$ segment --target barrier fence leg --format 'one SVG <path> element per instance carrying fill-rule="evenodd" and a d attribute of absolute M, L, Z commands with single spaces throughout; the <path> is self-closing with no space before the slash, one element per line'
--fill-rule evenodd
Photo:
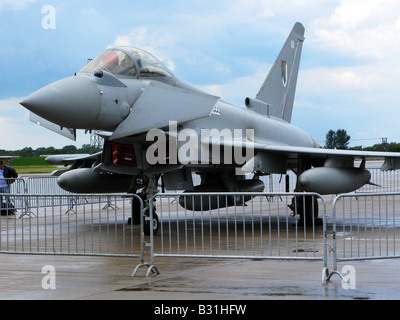
<path fill-rule="evenodd" d="M 322 283 L 324 283 L 326 282 L 329 275 L 328 262 L 328 247 L 329 245 L 327 241 L 327 233 L 326 214 L 326 209 L 325 207 L 323 218 L 323 230 L 324 250 L 324 266 L 322 270 Z"/>
<path fill-rule="evenodd" d="M 324 220 L 324 245 L 325 249 L 324 254 L 324 267 L 322 271 L 322 282 L 324 283 L 329 282 L 332 276 L 336 274 L 343 280 L 345 280 L 343 275 L 337 270 L 337 253 L 336 248 L 337 250 L 336 231 L 336 202 L 339 197 L 337 197 L 333 202 L 333 209 L 332 207 L 333 215 L 333 225 L 332 236 L 333 244 L 332 248 L 327 241 L 327 237 L 326 214 Z M 333 267 L 333 271 L 329 273 L 328 264 L 328 253 L 329 251 L 329 255 L 333 252 L 332 261 Z"/>
<path fill-rule="evenodd" d="M 24 216 L 28 216 L 29 218 L 36 217 L 37 217 L 30 209 L 30 199 L 26 197 L 24 197 L 24 208 L 22 208 L 22 212 L 18 217 L 18 219 L 22 219 Z"/>
<path fill-rule="evenodd" d="M 141 263 L 137 265 L 132 274 L 132 277 L 135 277 L 138 271 L 142 267 L 147 267 L 148 269 L 146 274 L 146 278 L 152 274 L 156 274 L 159 275 L 160 273 L 154 263 L 154 236 L 152 230 L 150 230 L 150 244 L 145 241 L 144 236 L 144 229 L 145 219 L 148 219 L 149 221 L 153 221 L 153 199 L 150 200 L 150 212 L 149 217 L 146 217 L 142 199 L 140 199 L 141 208 L 140 221 L 141 243 Z M 145 247 L 149 247 L 150 245 L 151 251 L 151 263 L 145 263 L 144 260 Z M 133 211 L 131 218 L 133 222 Z"/>

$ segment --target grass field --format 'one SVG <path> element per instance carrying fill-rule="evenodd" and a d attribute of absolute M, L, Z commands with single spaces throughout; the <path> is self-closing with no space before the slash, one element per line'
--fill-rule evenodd
<path fill-rule="evenodd" d="M 13 159 L 9 166 L 13 167 L 16 170 L 19 175 L 24 174 L 46 173 L 50 173 L 56 170 L 61 169 L 59 165 L 52 165 L 48 164 L 45 162 L 45 158 L 41 157 L 34 157 L 30 158 L 19 158 Z"/>

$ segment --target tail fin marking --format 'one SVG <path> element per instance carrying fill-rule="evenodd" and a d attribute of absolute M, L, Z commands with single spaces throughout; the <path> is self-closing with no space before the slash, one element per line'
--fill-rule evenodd
<path fill-rule="evenodd" d="M 289 123 L 291 122 L 295 93 L 301 56 L 302 46 L 305 38 L 304 37 L 305 29 L 301 23 L 296 23 L 293 28 L 271 70 L 256 97 L 256 99 L 273 105 L 270 110 L 270 115 L 275 117 L 280 118 Z"/>

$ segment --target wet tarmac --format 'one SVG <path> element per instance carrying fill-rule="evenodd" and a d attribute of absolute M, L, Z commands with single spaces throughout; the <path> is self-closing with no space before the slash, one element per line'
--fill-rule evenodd
<path fill-rule="evenodd" d="M 132 278 L 131 273 L 139 261 L 135 258 L 113 257 L 57 256 L 0 254 L 0 299 L 29 300 L 157 300 L 267 300 L 271 299 L 288 300 L 396 300 L 400 298 L 400 260 L 351 261 L 349 264 L 355 267 L 356 275 L 355 288 L 346 289 L 338 275 L 333 276 L 330 282 L 322 283 L 322 263 L 318 261 L 281 261 L 238 259 L 160 258 L 155 262 L 160 274 L 146 277 L 147 267 L 140 268 L 136 277 Z M 42 268 L 49 265 L 54 267 L 55 289 L 46 289 L 43 282 L 50 273 L 42 272 Z M 345 264 L 339 264 L 338 268 L 339 272 Z"/>

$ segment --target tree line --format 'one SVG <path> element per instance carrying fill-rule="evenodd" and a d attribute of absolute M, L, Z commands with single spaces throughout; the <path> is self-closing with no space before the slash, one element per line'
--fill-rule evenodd
<path fill-rule="evenodd" d="M 30 147 L 26 147 L 20 150 L 9 151 L 0 149 L 0 156 L 19 156 L 23 158 L 36 157 L 43 155 L 71 154 L 92 154 L 101 151 L 101 149 L 94 147 L 89 144 L 85 144 L 80 148 L 75 147 L 77 146 L 71 145 L 67 145 L 60 149 L 56 149 L 55 147 L 41 147 L 34 149 Z"/>
<path fill-rule="evenodd" d="M 349 149 L 353 150 L 372 151 L 376 151 L 395 152 L 400 152 L 400 143 L 392 142 L 393 143 L 388 143 L 382 144 L 384 143 L 376 144 L 372 145 L 374 146 L 367 147 L 357 146 L 349 148 Z"/>
<path fill-rule="evenodd" d="M 336 131 L 330 129 L 326 135 L 325 148 L 330 149 L 350 150 L 371 151 L 399 152 L 400 152 L 400 143 L 393 142 L 389 143 L 379 143 L 372 146 L 366 147 L 361 146 L 363 145 L 351 147 L 348 146 L 350 142 L 351 138 L 344 129 L 339 129 Z"/>

